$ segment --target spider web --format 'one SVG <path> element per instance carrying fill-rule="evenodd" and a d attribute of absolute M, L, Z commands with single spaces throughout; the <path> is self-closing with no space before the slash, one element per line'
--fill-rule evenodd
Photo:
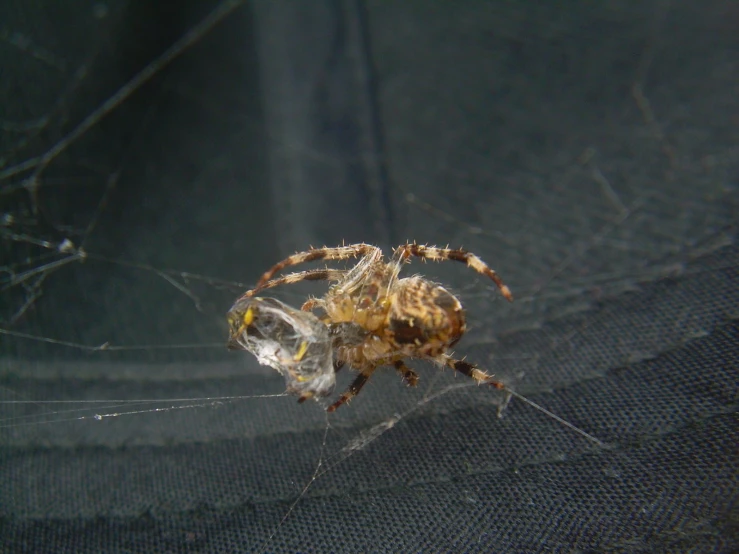
<path fill-rule="evenodd" d="M 726 2 L 713 2 L 699 13 L 680 3 L 617 3 L 564 18 L 539 7 L 525 14 L 512 6 L 437 11 L 370 3 L 366 7 L 377 73 L 384 146 L 364 139 L 353 152 L 287 123 L 304 109 L 264 93 L 285 84 L 250 55 L 253 39 L 272 53 L 277 14 L 258 2 L 192 2 L 175 14 L 110 2 L 70 9 L 77 32 L 63 37 L 62 13 L 7 14 L 0 41 L 25 94 L 3 107 L 0 176 L 2 210 L 0 419 L 2 535 L 7 544 L 97 551 L 103 539 L 109 550 L 195 549 L 256 551 L 349 550 L 540 550 L 549 545 L 620 550 L 729 549 L 732 511 L 710 493 L 730 486 L 737 461 L 719 446 L 736 436 L 737 378 L 723 361 L 736 343 L 737 213 L 736 66 L 722 21 L 733 14 Z M 389 246 L 407 239 L 466 247 L 500 272 L 518 298 L 508 307 L 491 284 L 458 264 L 416 265 L 411 269 L 450 285 L 468 307 L 471 329 L 457 350 L 533 400 L 609 445 L 602 449 L 531 407 L 422 364 L 419 388 L 407 390 L 392 371 L 377 373 L 353 403 L 328 417 L 315 402 L 297 406 L 279 377 L 242 353 L 227 353 L 225 313 L 238 293 L 251 286 L 270 263 L 311 242 L 335 244 L 346 238 Z M 322 288 L 308 285 L 279 291 L 293 305 Z M 690 55 L 668 31 L 689 20 Z M 371 186 L 333 189 L 354 181 L 359 164 Z M 336 108 L 340 115 L 359 113 L 357 98 Z M 603 47 L 580 48 L 597 36 Z M 480 61 L 461 70 L 463 57 Z M 700 482 L 692 494 L 681 482 Z M 343 371 L 337 391 L 351 378 Z M 387 24 L 396 17 L 413 25 Z"/>

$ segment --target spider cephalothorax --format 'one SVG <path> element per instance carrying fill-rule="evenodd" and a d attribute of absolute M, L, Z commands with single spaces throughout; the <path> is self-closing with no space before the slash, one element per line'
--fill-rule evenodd
<path fill-rule="evenodd" d="M 380 248 L 367 244 L 356 244 L 342 247 L 312 249 L 289 257 L 278 263 L 265 273 L 254 288 L 243 295 L 237 304 L 265 289 L 306 280 L 326 280 L 335 282 L 323 297 L 309 299 L 301 308 L 305 311 L 317 311 L 330 332 L 336 371 L 346 364 L 361 372 L 347 390 L 328 410 L 333 411 L 356 395 L 378 366 L 393 365 L 402 375 L 407 384 L 416 385 L 418 375 L 405 365 L 404 358 L 429 359 L 439 364 L 448 366 L 478 381 L 503 386 L 490 381 L 490 376 L 467 362 L 454 359 L 446 353 L 462 337 L 466 330 L 465 315 L 461 302 L 442 286 L 419 276 L 398 278 L 403 264 L 412 256 L 435 261 L 450 260 L 462 262 L 493 280 L 505 298 L 512 301 L 510 290 L 490 267 L 475 255 L 467 251 L 408 244 L 397 246 L 390 261 L 385 262 Z M 273 278 L 276 273 L 286 267 L 316 260 L 342 260 L 359 257 L 359 262 L 349 269 L 315 269 Z M 234 329 L 245 329 L 231 314 L 232 336 L 234 340 Z M 312 394 L 307 393 L 301 396 L 302 401 Z"/>

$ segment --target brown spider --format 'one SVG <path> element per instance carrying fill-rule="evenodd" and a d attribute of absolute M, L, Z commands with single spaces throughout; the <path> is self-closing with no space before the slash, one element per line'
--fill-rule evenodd
<path fill-rule="evenodd" d="M 493 280 L 507 300 L 513 301 L 512 293 L 496 273 L 474 254 L 460 249 L 437 248 L 414 244 L 401 245 L 395 249 L 391 261 L 385 262 L 380 248 L 365 243 L 330 248 L 317 248 L 295 254 L 276 264 L 263 275 L 254 288 L 237 300 L 237 305 L 265 289 L 306 280 L 325 280 L 335 282 L 322 298 L 309 298 L 302 306 L 303 311 L 322 310 L 321 320 L 337 338 L 334 342 L 334 366 L 336 371 L 346 364 L 360 372 L 344 394 L 327 409 L 332 412 L 358 394 L 377 367 L 388 365 L 395 367 L 409 386 L 416 386 L 419 376 L 404 363 L 405 358 L 428 359 L 443 366 L 447 366 L 477 381 L 505 389 L 502 383 L 491 381 L 491 376 L 468 362 L 452 358 L 446 351 L 457 343 L 466 331 L 465 313 L 459 300 L 443 287 L 420 276 L 397 278 L 402 266 L 412 256 L 434 261 L 451 260 L 461 262 Z M 287 267 L 316 260 L 341 260 L 360 257 L 359 261 L 349 269 L 315 269 L 273 278 L 276 273 Z M 243 331 L 245 322 L 231 320 L 232 337 Z M 300 398 L 301 402 L 313 395 L 305 392 Z"/>

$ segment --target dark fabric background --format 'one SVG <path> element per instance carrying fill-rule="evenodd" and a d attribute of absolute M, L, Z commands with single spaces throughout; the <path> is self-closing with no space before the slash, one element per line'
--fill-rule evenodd
<path fill-rule="evenodd" d="M 192 0 L 172 9 L 116 0 L 104 3 L 9 2 L 0 7 L 0 320 L 0 550 L 6 552 L 731 552 L 739 549 L 739 311 L 737 224 L 739 213 L 739 11 L 732 1 L 392 2 L 350 0 L 299 2 Z M 448 284 L 468 307 L 470 331 L 456 349 L 530 399 L 606 443 L 601 448 L 522 401 L 505 397 L 419 362 L 420 386 L 407 390 L 392 371 L 378 372 L 355 402 L 328 417 L 317 403 L 296 404 L 277 375 L 246 354 L 226 351 L 225 311 L 271 264 L 295 250 L 344 240 L 391 246 L 408 240 L 469 248 L 491 264 L 512 288 L 517 302 L 507 305 L 492 285 L 459 264 L 419 264 L 408 268 Z M 279 297 L 295 305 L 326 288 L 315 285 L 284 288 Z M 149 64 L 153 74 L 107 108 L 99 108 Z M 160 57 L 192 28 L 197 34 L 171 60 Z M 85 250 L 85 260 L 54 249 L 66 239 Z M 46 166 L 31 163 L 63 144 Z M 97 113 L 83 134 L 74 129 Z"/>

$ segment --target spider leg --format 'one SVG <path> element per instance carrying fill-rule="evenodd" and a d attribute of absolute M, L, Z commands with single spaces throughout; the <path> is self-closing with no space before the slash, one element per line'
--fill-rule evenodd
<path fill-rule="evenodd" d="M 451 260 L 465 263 L 469 267 L 493 280 L 500 290 L 503 296 L 509 301 L 513 301 L 513 296 L 510 290 L 504 283 L 497 273 L 484 262 L 479 257 L 472 253 L 462 249 L 455 249 L 431 247 L 423 245 L 413 244 L 405 244 L 396 248 L 394 258 L 400 263 L 411 256 L 434 261 Z"/>
<path fill-rule="evenodd" d="M 371 252 L 379 252 L 380 249 L 371 245 L 361 243 L 352 245 L 330 248 L 326 247 L 320 248 L 315 248 L 290 256 L 279 262 L 266 271 L 257 283 L 254 289 L 246 293 L 245 296 L 252 296 L 258 291 L 268 287 L 268 283 L 276 273 L 287 267 L 317 260 L 338 260 L 347 259 L 351 257 L 363 256 Z"/>
<path fill-rule="evenodd" d="M 559 416 L 540 405 L 519 394 L 507 387 L 504 383 L 497 381 L 491 379 L 489 375 L 475 366 L 463 360 L 456 360 L 447 355 L 443 355 L 437 358 L 437 361 L 475 380 L 480 384 L 486 384 L 495 387 L 496 389 L 506 391 L 508 397 L 498 409 L 499 417 L 502 409 L 504 409 L 510 397 L 514 397 L 552 418 L 556 421 L 571 429 L 601 447 L 607 447 L 604 443 L 592 435 L 570 423 Z"/>
<path fill-rule="evenodd" d="M 347 272 L 345 270 L 331 269 L 325 268 L 293 273 L 268 281 L 245 293 L 241 298 L 246 298 L 255 296 L 260 291 L 266 289 L 275 287 L 284 284 L 291 284 L 303 281 L 316 281 L 320 280 L 337 281 L 341 280 Z"/>
<path fill-rule="evenodd" d="M 371 365 L 364 368 L 358 376 L 354 380 L 348 388 L 337 401 L 327 408 L 327 412 L 333 412 L 342 405 L 346 403 L 356 396 L 369 379 L 377 366 L 375 365 Z"/>
<path fill-rule="evenodd" d="M 301 311 L 313 311 L 317 307 L 322 307 L 324 303 L 322 299 L 312 297 L 305 301 L 301 307 Z"/>
<path fill-rule="evenodd" d="M 396 369 L 400 372 L 403 377 L 403 379 L 408 386 L 416 386 L 419 378 L 418 374 L 407 366 L 402 360 L 396 360 L 393 364 Z"/>
<path fill-rule="evenodd" d="M 437 361 L 447 366 L 464 375 L 473 379 L 479 384 L 485 384 L 490 385 L 500 390 L 508 390 L 506 386 L 501 382 L 492 380 L 491 376 L 474 365 L 462 360 L 458 360 L 446 355 L 442 355 Z"/>

